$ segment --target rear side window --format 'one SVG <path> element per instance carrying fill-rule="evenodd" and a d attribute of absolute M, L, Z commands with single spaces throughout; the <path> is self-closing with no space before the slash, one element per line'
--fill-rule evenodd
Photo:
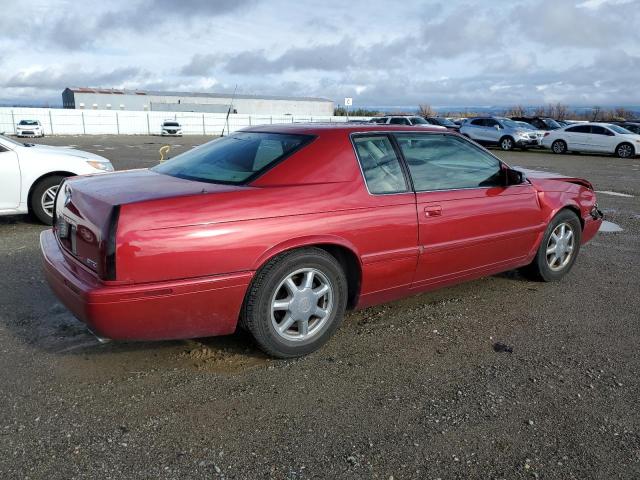
<path fill-rule="evenodd" d="M 354 137 L 353 141 L 369 192 L 373 194 L 382 194 L 399 193 L 408 191 L 407 184 L 398 158 L 389 138 L 383 135 L 376 135 L 374 136 L 362 136 Z"/>
<path fill-rule="evenodd" d="M 475 188 L 482 188 L 502 185 L 501 176 L 501 163 L 497 159 L 465 140 L 453 135 L 427 134 L 395 134 L 408 166 L 416 191 L 430 191 Z"/>
<path fill-rule="evenodd" d="M 485 126 L 485 120 L 483 119 L 475 119 L 470 122 L 471 125 L 478 126 Z"/>
<path fill-rule="evenodd" d="M 600 126 L 592 126 L 591 129 L 591 133 L 594 134 L 608 136 L 614 136 L 614 134 L 605 128 Z"/>
<path fill-rule="evenodd" d="M 566 129 L 565 131 L 571 133 L 588 133 L 592 132 L 590 126 L 586 125 L 582 125 L 578 126 L 572 127 Z"/>
<path fill-rule="evenodd" d="M 239 132 L 229 136 L 220 138 L 177 156 L 170 160 L 151 169 L 156 172 L 190 180 L 213 183 L 242 184 L 250 181 L 277 163 L 301 148 L 312 140 L 313 136 L 301 135 L 249 132 Z"/>
<path fill-rule="evenodd" d="M 391 118 L 389 123 L 392 124 L 406 125 L 410 125 L 410 123 L 408 119 L 399 117 L 394 117 L 396 118 Z"/>

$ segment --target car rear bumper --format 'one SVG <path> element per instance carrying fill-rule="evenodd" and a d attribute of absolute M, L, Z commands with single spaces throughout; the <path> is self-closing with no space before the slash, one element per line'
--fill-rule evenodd
<path fill-rule="evenodd" d="M 229 334 L 235 331 L 245 293 L 254 272 L 246 272 L 193 279 L 156 283 L 129 285 L 110 285 L 102 282 L 82 267 L 67 260 L 52 231 L 48 230 L 41 233 L 40 240 L 44 272 L 50 287 L 63 304 L 97 336 L 118 340 L 155 340 L 189 338 Z"/>

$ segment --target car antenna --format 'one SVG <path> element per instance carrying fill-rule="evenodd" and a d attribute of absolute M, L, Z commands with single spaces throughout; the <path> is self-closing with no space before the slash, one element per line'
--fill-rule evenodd
<path fill-rule="evenodd" d="M 231 111 L 236 93 L 237 89 L 237 85 L 236 83 L 233 94 L 231 98 L 231 102 L 230 102 L 225 121 L 225 123 L 222 130 L 221 136 L 224 136 L 224 131 L 226 127 L 228 131 L 228 122 Z"/>

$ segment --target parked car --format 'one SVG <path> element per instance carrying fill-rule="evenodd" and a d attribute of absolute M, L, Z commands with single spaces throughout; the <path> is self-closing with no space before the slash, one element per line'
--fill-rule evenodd
<path fill-rule="evenodd" d="M 511 117 L 512 120 L 517 121 L 522 121 L 530 124 L 539 130 L 548 131 L 558 129 L 562 127 L 557 121 L 551 118 L 547 117 Z"/>
<path fill-rule="evenodd" d="M 394 116 L 375 117 L 369 121 L 372 123 L 378 124 L 399 125 L 404 125 L 423 126 L 427 127 L 432 125 L 423 118 L 419 116 L 406 116 L 396 115 Z M 436 127 L 438 128 L 445 129 L 445 127 Z"/>
<path fill-rule="evenodd" d="M 458 131 L 460 130 L 460 125 L 458 125 L 452 121 L 446 118 L 442 117 L 425 117 L 425 119 L 429 124 L 444 127 L 451 130 Z"/>
<path fill-rule="evenodd" d="M 621 121 L 619 122 L 609 122 L 612 124 L 617 125 L 628 130 L 633 133 L 638 134 L 640 134 L 640 122 Z"/>
<path fill-rule="evenodd" d="M 111 164 L 107 159 L 91 153 L 69 148 L 19 143 L 4 136 L 0 136 L 0 215 L 10 215 L 30 213 L 46 224 L 51 224 L 52 220 L 54 200 L 60 183 L 65 177 L 84 174 L 101 173 L 114 170 Z"/>
<path fill-rule="evenodd" d="M 541 130 L 538 130 L 530 124 L 526 123 L 527 122 L 516 121 L 517 124 L 520 125 L 523 129 L 534 132 L 536 134 L 538 142 L 538 148 L 542 148 L 541 142 L 543 137 L 544 137 L 545 131 Z"/>
<path fill-rule="evenodd" d="M 240 323 L 266 353 L 278 357 L 294 357 L 310 353 L 325 343 L 341 324 L 345 309 L 365 307 L 522 266 L 528 273 L 546 281 L 558 280 L 570 270 L 582 245 L 596 234 L 601 223 L 594 190 L 589 181 L 541 172 L 523 175 L 478 145 L 451 131 L 413 126 L 343 124 L 271 125 L 251 127 L 194 148 L 156 167 L 66 180 L 58 193 L 54 228 L 40 234 L 46 278 L 59 299 L 98 336 L 122 340 L 154 340 L 231 334 Z"/>
<path fill-rule="evenodd" d="M 497 145 L 503 150 L 511 150 L 516 147 L 524 148 L 538 146 L 539 142 L 536 133 L 523 127 L 512 120 L 501 117 L 477 117 L 468 119 L 463 124 L 460 129 L 460 133 L 477 142 L 486 145 Z"/>
<path fill-rule="evenodd" d="M 161 126 L 161 136 L 182 136 L 182 127 L 178 121 L 172 120 L 164 120 Z"/>
<path fill-rule="evenodd" d="M 561 154 L 569 151 L 582 152 L 593 152 L 614 154 L 621 158 L 630 158 L 640 153 L 640 135 L 631 132 L 619 126 L 605 123 L 582 123 L 545 133 L 543 140 L 543 146 L 551 149 L 554 153 Z"/>
<path fill-rule="evenodd" d="M 16 136 L 21 137 L 43 137 L 45 136 L 43 128 L 39 120 L 20 120 L 16 127 Z"/>

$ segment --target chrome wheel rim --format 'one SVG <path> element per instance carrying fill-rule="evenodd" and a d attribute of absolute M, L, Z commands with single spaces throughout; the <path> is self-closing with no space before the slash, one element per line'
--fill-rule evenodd
<path fill-rule="evenodd" d="M 59 187 L 58 184 L 47 189 L 43 194 L 41 198 L 41 206 L 44 211 L 48 216 L 53 217 L 54 204 L 56 195 Z"/>
<path fill-rule="evenodd" d="M 510 150 L 512 147 L 512 141 L 509 139 L 504 139 L 502 142 L 502 146 L 503 150 Z"/>
<path fill-rule="evenodd" d="M 618 155 L 623 158 L 627 158 L 631 156 L 632 154 L 632 147 L 629 145 L 621 145 L 618 149 Z"/>
<path fill-rule="evenodd" d="M 552 271 L 560 271 L 568 265 L 573 255 L 575 239 L 573 227 L 569 224 L 563 222 L 555 227 L 548 241 L 546 248 L 546 258 L 547 264 Z"/>
<path fill-rule="evenodd" d="M 303 268 L 289 274 L 280 282 L 271 299 L 271 318 L 272 326 L 278 336 L 290 341 L 304 341 L 319 334 L 330 318 L 333 306 L 333 287 L 327 276 L 319 270 L 312 268 Z"/>

